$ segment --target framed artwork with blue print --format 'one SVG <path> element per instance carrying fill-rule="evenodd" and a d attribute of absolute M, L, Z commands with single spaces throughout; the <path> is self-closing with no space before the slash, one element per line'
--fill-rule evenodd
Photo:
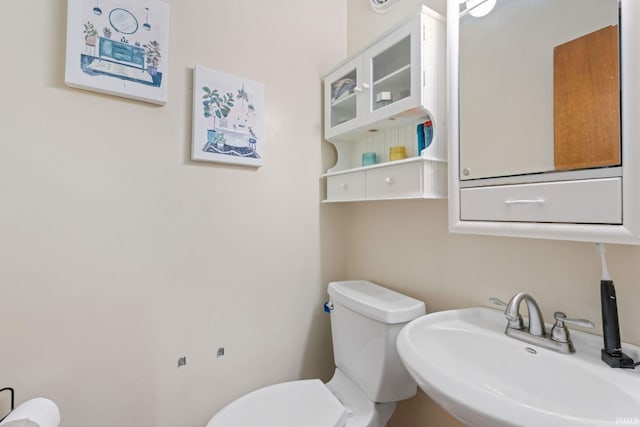
<path fill-rule="evenodd" d="M 68 86 L 119 96 L 162 105 L 167 102 L 168 64 L 169 58 L 169 5 L 161 0 L 68 0 L 65 82 Z"/>
<path fill-rule="evenodd" d="M 192 159 L 197 160 L 256 167 L 263 166 L 264 150 L 264 85 L 259 82 L 196 65 L 194 69 L 193 102 Z"/>

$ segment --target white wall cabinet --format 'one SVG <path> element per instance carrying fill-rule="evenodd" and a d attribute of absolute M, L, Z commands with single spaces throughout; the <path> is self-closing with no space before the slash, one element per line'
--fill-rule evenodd
<path fill-rule="evenodd" d="M 516 62 L 520 53 L 526 51 L 530 55 L 536 50 L 532 44 L 524 44 L 520 31 L 525 23 L 532 22 L 532 27 L 524 27 L 524 34 L 535 33 L 533 26 L 544 28 L 536 16 L 559 18 L 555 27 L 544 24 L 546 28 L 567 30 L 566 18 L 576 11 L 568 7 L 565 15 L 557 11 L 569 5 L 551 0 L 536 2 L 534 7 L 497 8 L 480 19 L 461 12 L 458 0 L 448 0 L 447 15 L 449 78 L 448 83 L 449 119 L 449 231 L 460 233 L 638 245 L 640 241 L 640 166 L 640 129 L 638 125 L 640 114 L 640 45 L 636 42 L 640 37 L 640 2 L 633 0 L 594 2 L 594 7 L 584 7 L 584 18 L 570 24 L 594 22 L 592 27 L 573 29 L 569 40 L 589 34 L 602 26 L 601 19 L 610 15 L 619 20 L 620 97 L 622 166 L 547 171 L 543 169 L 528 170 L 520 164 L 512 169 L 492 166 L 490 173 L 474 171 L 467 165 L 469 154 L 462 151 L 472 145 L 476 152 L 470 157 L 484 161 L 483 157 L 474 155 L 480 152 L 487 157 L 510 157 L 488 143 L 490 138 L 482 138 L 479 132 L 463 132 L 470 118 L 464 114 L 464 104 L 470 101 L 461 94 L 465 89 L 474 100 L 478 97 L 476 89 L 492 88 L 496 85 L 485 76 L 492 75 L 502 78 L 506 68 L 493 59 L 487 62 L 487 73 L 470 82 L 469 76 L 476 78 L 477 68 L 462 68 L 463 59 L 469 59 L 469 51 L 461 50 L 461 38 L 473 36 L 468 33 L 470 26 L 483 24 L 497 40 L 514 46 L 504 46 L 500 53 L 515 52 L 513 56 L 505 57 L 505 62 Z M 549 142 L 555 156 L 555 130 L 552 126 L 550 139 L 535 139 L 535 144 L 527 147 L 518 145 L 525 137 L 507 139 L 508 143 L 529 154 L 531 147 Z M 506 120 L 512 122 L 518 120 L 539 123 L 529 109 L 514 108 L 518 114 Z M 506 95 L 521 94 L 520 88 L 529 88 L 534 84 L 530 78 L 510 72 L 509 77 L 523 84 Z M 498 120 L 490 125 L 496 132 L 507 126 Z M 552 57 L 554 43 L 551 47 L 543 45 L 541 51 Z M 556 100 L 550 95 L 547 109 L 553 110 Z M 606 7 L 611 13 L 598 12 L 595 6 Z M 592 83 L 594 93 L 599 93 L 600 86 Z M 487 93 L 481 92 L 492 102 L 498 102 Z M 534 106 L 536 112 L 544 109 L 539 106 Z M 592 138 L 593 130 L 584 133 Z M 525 103 L 532 103 L 525 97 Z"/>
<path fill-rule="evenodd" d="M 447 198 L 447 153 L 445 111 L 446 105 L 445 18 L 424 6 L 419 11 L 386 33 L 360 52 L 338 65 L 324 76 L 324 102 L 325 138 L 336 147 L 338 158 L 336 164 L 324 175 L 327 179 L 327 202 L 382 199 L 425 198 Z M 427 148 L 418 153 L 417 125 L 429 119 L 433 124 L 433 140 Z M 389 148 L 393 146 L 406 146 L 408 159 L 389 162 Z M 363 152 L 376 152 L 378 164 L 363 167 L 361 161 Z M 383 180 L 377 183 L 376 176 Z"/>

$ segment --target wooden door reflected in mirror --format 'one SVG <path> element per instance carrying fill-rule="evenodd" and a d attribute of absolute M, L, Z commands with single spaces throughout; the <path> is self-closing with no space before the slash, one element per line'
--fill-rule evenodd
<path fill-rule="evenodd" d="M 619 165 L 621 161 L 620 144 L 620 103 L 618 37 L 618 26 L 609 26 L 560 45 L 554 49 L 554 162 L 556 171 Z"/>

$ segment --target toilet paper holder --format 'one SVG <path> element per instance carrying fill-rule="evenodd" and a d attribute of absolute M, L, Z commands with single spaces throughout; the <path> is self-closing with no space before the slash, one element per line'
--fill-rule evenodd
<path fill-rule="evenodd" d="M 9 391 L 11 395 L 11 407 L 10 412 L 0 418 L 0 422 L 9 415 L 9 413 L 15 409 L 15 399 L 14 401 L 15 394 L 14 389 L 10 387 L 7 387 L 0 389 L 0 393 L 4 392 L 5 391 Z"/>

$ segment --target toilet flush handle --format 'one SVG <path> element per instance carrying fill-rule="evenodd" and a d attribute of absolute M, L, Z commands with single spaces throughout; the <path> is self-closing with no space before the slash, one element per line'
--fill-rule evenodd
<path fill-rule="evenodd" d="M 334 307 L 332 301 L 328 301 L 324 303 L 323 308 L 325 312 L 330 314 Z"/>

